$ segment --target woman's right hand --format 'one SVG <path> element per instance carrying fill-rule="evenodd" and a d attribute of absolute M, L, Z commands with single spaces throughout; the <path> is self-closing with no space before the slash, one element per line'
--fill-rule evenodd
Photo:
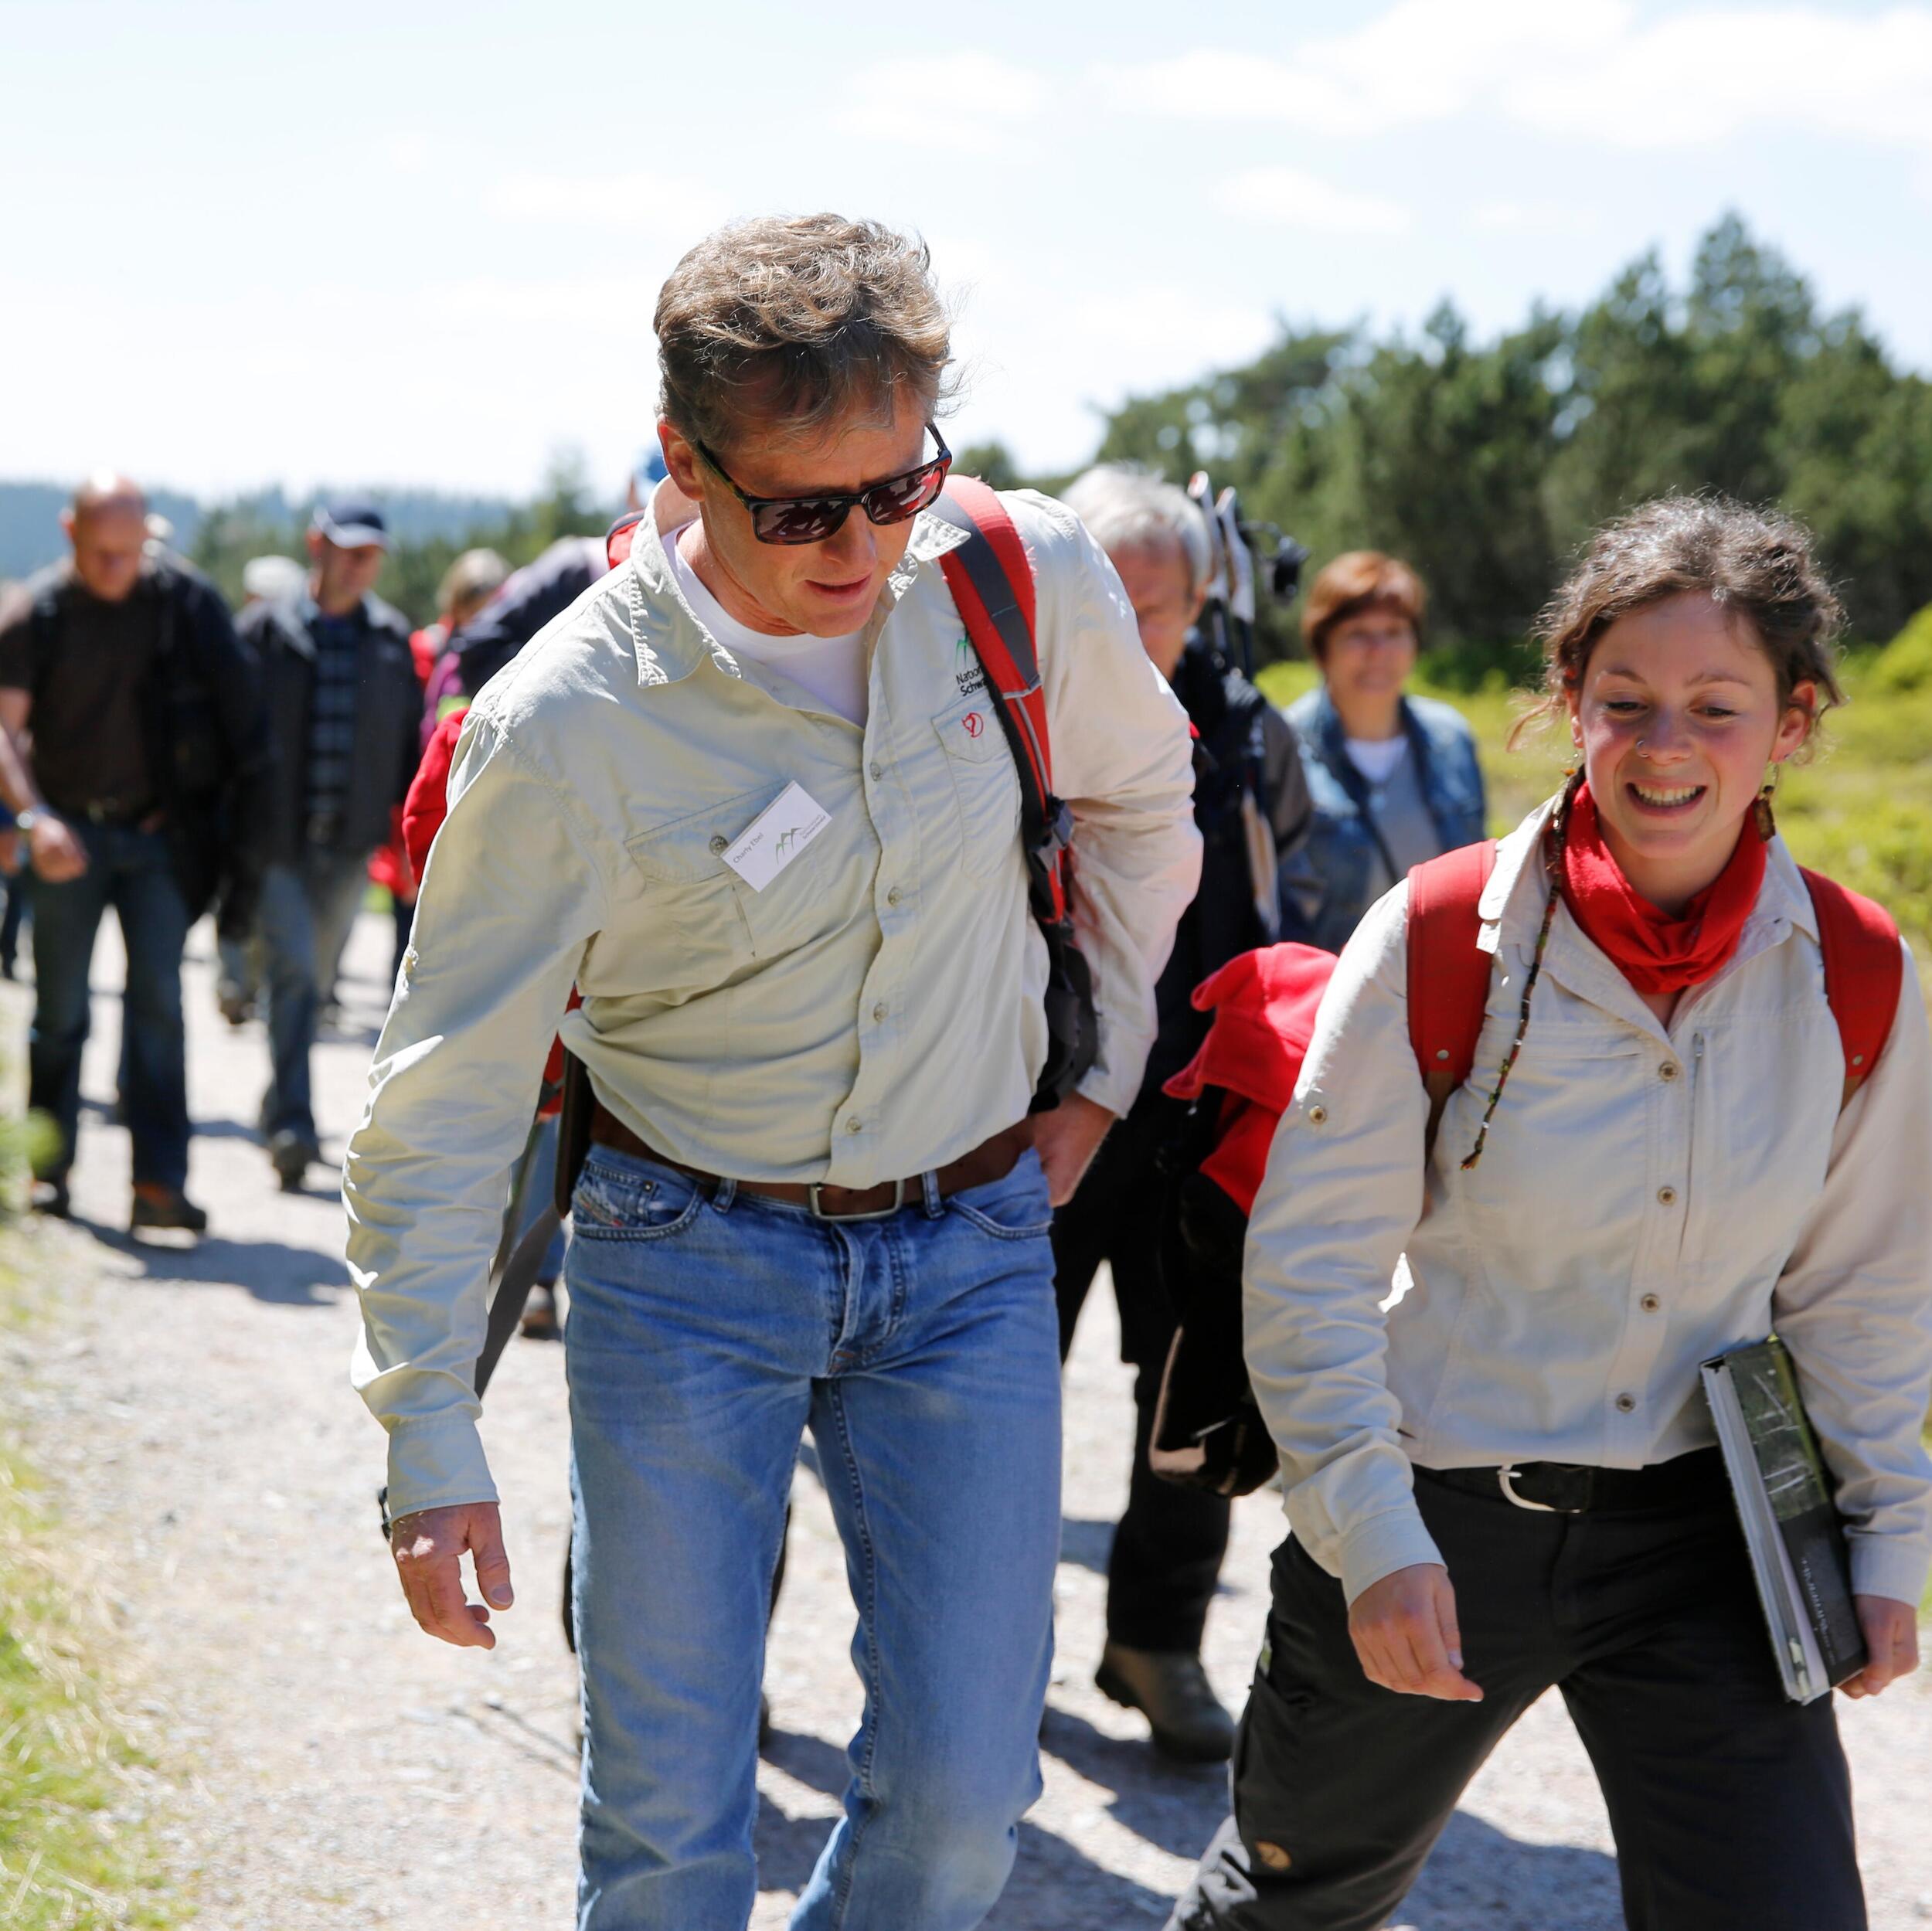
<path fill-rule="evenodd" d="M 1454 1590 L 1444 1566 L 1417 1563 L 1389 1573 L 1363 1590 L 1349 1606 L 1349 1629 L 1363 1671 L 1371 1681 L 1392 1691 L 1448 1700 L 1481 1702 L 1482 1689 L 1461 1674 L 1462 1657 Z"/>

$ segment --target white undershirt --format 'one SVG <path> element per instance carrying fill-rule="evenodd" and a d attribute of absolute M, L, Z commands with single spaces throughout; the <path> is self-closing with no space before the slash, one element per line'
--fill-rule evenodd
<path fill-rule="evenodd" d="M 1345 751 L 1352 763 L 1372 784 L 1385 784 L 1409 750 L 1406 733 L 1400 730 L 1394 736 L 1384 739 L 1363 739 L 1350 737 L 1345 739 Z"/>
<path fill-rule="evenodd" d="M 808 634 L 777 636 L 753 631 L 730 615 L 699 578 L 682 553 L 682 536 L 697 526 L 690 523 L 665 539 L 665 550 L 678 587 L 701 625 L 732 657 L 751 660 L 791 679 L 846 720 L 862 727 L 867 714 L 867 675 L 862 630 L 835 637 L 821 637 Z"/>

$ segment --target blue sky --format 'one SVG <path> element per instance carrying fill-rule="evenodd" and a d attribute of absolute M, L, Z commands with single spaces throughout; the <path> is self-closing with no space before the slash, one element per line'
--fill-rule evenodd
<path fill-rule="evenodd" d="M 1277 318 L 1413 325 L 1447 294 L 1486 332 L 1520 320 L 1532 297 L 1574 304 L 1653 244 L 1680 277 L 1697 234 L 1731 206 L 1811 275 L 1828 304 L 1859 304 L 1905 362 L 1932 369 L 1932 5 L 1733 5 L 1709 0 L 1383 0 L 1362 5 L 1010 5 L 863 10 L 785 5 L 533 6 L 0 0 L 0 476 L 66 478 L 104 461 L 202 493 L 322 480 L 527 492 L 558 447 L 577 445 L 614 490 L 653 415 L 651 311 L 662 277 L 690 240 L 731 215 L 832 206 L 920 229 L 957 307 L 968 392 L 947 431 L 955 444 L 997 434 L 1035 467 L 1069 466 L 1092 449 L 1099 406 L 1259 349 Z"/>

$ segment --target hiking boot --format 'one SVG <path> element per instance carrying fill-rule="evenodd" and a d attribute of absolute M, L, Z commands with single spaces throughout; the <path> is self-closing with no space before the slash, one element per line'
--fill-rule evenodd
<path fill-rule="evenodd" d="M 206 1232 L 207 1213 L 190 1201 L 181 1190 L 157 1184 L 138 1183 L 134 1192 L 130 1219 L 130 1232 L 147 1230 L 178 1230 L 199 1235 Z"/>
<path fill-rule="evenodd" d="M 71 1206 L 68 1183 L 64 1177 L 40 1179 L 33 1183 L 29 1204 L 32 1211 L 43 1216 L 64 1220 L 71 1218 Z"/>
<path fill-rule="evenodd" d="M 313 1137 L 290 1127 L 274 1133 L 268 1143 L 269 1158 L 279 1179 L 283 1192 L 301 1192 L 308 1166 L 321 1160 L 321 1148 Z"/>
<path fill-rule="evenodd" d="M 563 1328 L 559 1318 L 554 1287 L 539 1282 L 532 1287 L 520 1321 L 520 1331 L 524 1338 L 538 1341 L 560 1341 L 563 1338 Z"/>
<path fill-rule="evenodd" d="M 1175 1760 L 1197 1764 L 1225 1762 L 1231 1756 L 1235 1737 L 1235 1720 L 1215 1696 L 1198 1654 L 1187 1652 L 1154 1651 L 1132 1647 L 1108 1640 L 1095 1678 L 1096 1685 L 1111 1700 L 1147 1715 L 1156 1748 Z"/>

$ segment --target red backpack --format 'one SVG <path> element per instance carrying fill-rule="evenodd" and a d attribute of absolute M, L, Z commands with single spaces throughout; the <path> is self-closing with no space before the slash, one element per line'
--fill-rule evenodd
<path fill-rule="evenodd" d="M 1162 1240 L 1162 1267 L 1182 1324 L 1166 1362 L 1149 1459 L 1155 1474 L 1226 1495 L 1247 1493 L 1275 1474 L 1277 1459 L 1248 1383 L 1241 1352 L 1240 1256 L 1247 1226 L 1278 1120 L 1291 1101 L 1335 957 L 1311 947 L 1284 943 L 1238 956 L 1195 989 L 1193 1005 L 1215 1015 L 1208 1036 L 1189 1065 L 1165 1084 L 1168 1095 L 1195 1102 L 1192 1138 L 1177 1142 L 1172 1195 Z M 1444 1107 L 1473 1070 L 1494 960 L 1479 947 L 1480 899 L 1495 865 L 1496 845 L 1485 840 L 1411 869 L 1407 921 L 1407 989 L 1410 1042 L 1430 1103 L 1425 1145 L 1432 1149 Z M 1882 907 L 1821 874 L 1803 872 L 1818 920 L 1827 995 L 1841 1035 L 1845 1071 L 1841 1108 L 1870 1075 L 1893 1027 L 1902 989 L 1903 959 L 1897 926 Z"/>

